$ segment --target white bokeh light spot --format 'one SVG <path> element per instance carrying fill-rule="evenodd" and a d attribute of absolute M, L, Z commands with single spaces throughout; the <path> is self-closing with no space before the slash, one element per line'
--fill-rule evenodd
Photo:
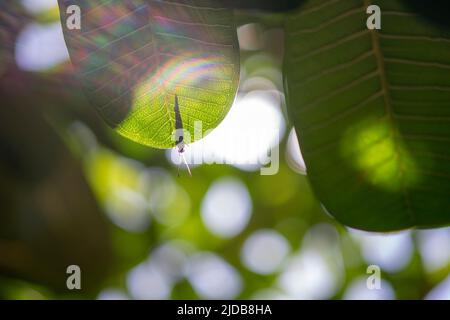
<path fill-rule="evenodd" d="M 167 277 L 171 279 L 171 281 L 175 282 L 181 279 L 185 276 L 185 270 L 188 260 L 188 255 L 184 247 L 187 247 L 189 245 L 182 242 L 172 241 L 172 242 L 163 244 L 155 249 L 152 253 L 150 259 Z"/>
<path fill-rule="evenodd" d="M 335 271 L 328 263 L 324 256 L 315 250 L 308 249 L 303 251 L 298 255 L 293 257 L 279 277 L 278 282 L 281 288 L 285 290 L 291 298 L 298 299 L 327 299 L 332 297 L 337 291 L 340 281 Z"/>
<path fill-rule="evenodd" d="M 214 183 L 207 192 L 202 202 L 201 211 L 202 219 L 206 227 L 214 234 L 225 238 L 232 237 L 240 233 L 247 225 L 250 219 L 252 208 L 252 204 L 250 196 L 246 187 L 243 183 L 236 179 L 232 178 L 223 178 Z"/>
<path fill-rule="evenodd" d="M 220 257 L 212 253 L 199 253 L 193 257 L 189 264 L 187 275 L 192 286 L 199 296 L 206 299 L 232 299 L 237 297 L 241 291 L 242 287 L 242 280 L 240 274 L 230 265 Z"/>
<path fill-rule="evenodd" d="M 367 277 L 361 277 L 352 281 L 347 288 L 344 294 L 344 299 L 347 300 L 390 300 L 395 299 L 395 292 L 390 283 L 384 280 L 381 280 L 381 287 L 378 289 L 369 289 L 367 286 Z"/>
<path fill-rule="evenodd" d="M 302 174 L 306 174 L 307 170 L 300 147 L 298 139 L 295 129 L 296 128 L 292 128 L 289 134 L 286 147 L 286 158 L 289 166 L 296 172 Z"/>
<path fill-rule="evenodd" d="M 128 300 L 129 298 L 125 292 L 119 289 L 109 288 L 102 290 L 97 297 L 97 300 Z"/>
<path fill-rule="evenodd" d="M 172 284 L 165 274 L 154 264 L 145 262 L 139 265 L 130 271 L 127 276 L 127 287 L 133 298 L 142 300 L 165 299 L 169 298 L 172 288 Z"/>
<path fill-rule="evenodd" d="M 440 283 L 435 287 L 426 295 L 425 299 L 430 300 L 450 300 L 450 274 L 445 280 Z"/>
<path fill-rule="evenodd" d="M 58 4 L 57 0 L 21 0 L 22 5 L 31 13 L 37 14 L 53 8 L 57 8 Z"/>
<path fill-rule="evenodd" d="M 209 134 L 200 140 L 188 145 L 184 154 L 187 161 L 190 165 L 209 164 L 229 164 L 246 171 L 254 171 L 270 163 L 270 151 L 279 144 L 285 130 L 285 122 L 280 108 L 282 97 L 277 91 L 253 91 L 245 95 L 239 95 L 224 120 Z M 177 165 L 182 163 L 176 147 L 167 151 L 167 158 Z"/>
<path fill-rule="evenodd" d="M 362 249 L 362 254 L 365 260 L 370 264 L 379 265 L 383 271 L 392 272 L 397 272 L 404 268 L 410 262 L 413 252 L 413 244 L 410 231 L 405 231 L 397 233 L 385 234 L 376 234 L 350 229 L 352 235 L 356 240 L 360 242 Z"/>
<path fill-rule="evenodd" d="M 18 38 L 16 44 L 16 62 L 21 69 L 28 71 L 39 71 L 46 70 L 70 59 L 66 46 L 60 21 L 52 24 L 45 25 L 33 23 L 28 25 L 23 29 Z"/>
<path fill-rule="evenodd" d="M 440 269 L 445 267 L 450 261 L 450 229 L 449 227 L 443 228 L 431 230 L 417 230 L 418 245 L 421 257 L 425 268 L 427 272 L 434 272 Z"/>
<path fill-rule="evenodd" d="M 250 270 L 256 273 L 263 274 L 270 274 L 276 272 L 281 267 L 287 256 L 290 250 L 290 247 L 287 241 L 282 235 L 275 231 L 267 229 L 268 230 L 261 230 L 254 233 L 246 240 L 242 248 L 241 257 L 243 264 Z"/>

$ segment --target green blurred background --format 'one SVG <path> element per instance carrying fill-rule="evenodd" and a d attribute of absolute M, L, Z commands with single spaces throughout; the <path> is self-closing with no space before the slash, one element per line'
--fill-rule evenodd
<path fill-rule="evenodd" d="M 279 299 L 450 299 L 450 228 L 383 234 L 372 234 L 348 229 L 333 220 L 313 195 L 308 183 L 297 140 L 286 113 L 281 69 L 283 53 L 283 32 L 268 25 L 249 23 L 239 26 L 238 33 L 241 50 L 241 82 L 238 97 L 225 121 L 204 142 L 189 147 L 188 154 L 203 151 L 211 159 L 223 158 L 236 165 L 205 164 L 193 166 L 193 178 L 183 169 L 178 177 L 175 151 L 154 150 L 136 144 L 119 136 L 102 122 L 87 102 L 72 72 L 60 25 L 56 0 L 23 0 L 0 3 L 0 191 L 0 298 L 7 299 L 249 299 L 256 298 Z M 277 145 L 280 151 L 279 173 L 272 176 L 260 176 L 260 167 L 246 164 Z M 83 289 L 71 291 L 66 288 L 66 268 L 70 265 L 80 265 Z M 368 290 L 366 269 L 372 263 L 381 267 L 382 284 L 380 290 Z M 244 137 L 251 141 L 268 128 L 275 128 L 262 145 L 249 148 Z M 236 135 L 226 135 L 229 129 Z"/>

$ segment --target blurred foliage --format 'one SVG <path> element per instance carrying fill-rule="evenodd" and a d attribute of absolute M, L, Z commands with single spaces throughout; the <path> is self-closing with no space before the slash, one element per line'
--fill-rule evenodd
<path fill-rule="evenodd" d="M 17 3 L 6 6 L 1 2 L 0 96 L 2 101 L 0 135 L 0 186 L 1 190 L 0 231 L 0 299 L 178 298 L 187 299 L 222 297 L 227 298 L 353 298 L 375 294 L 375 298 L 419 299 L 425 297 L 448 277 L 450 270 L 450 230 L 416 231 L 382 235 L 362 234 L 346 228 L 332 219 L 314 195 L 305 176 L 299 174 L 286 133 L 280 142 L 280 168 L 277 175 L 261 176 L 258 171 L 247 171 L 226 165 L 202 165 L 194 167 L 192 179 L 183 171 L 177 177 L 177 169 L 162 151 L 147 148 L 125 139 L 104 124 L 92 110 L 72 74 L 68 60 L 46 69 L 32 71 L 21 68 L 16 55 L 16 42 L 24 28 L 32 22 L 50 26 L 58 18 L 52 14 L 33 13 Z M 260 24 L 238 28 L 241 45 L 241 93 L 277 91 L 282 97 L 283 87 L 281 68 L 283 62 L 282 31 Z M 217 201 L 217 210 L 231 217 L 234 212 L 225 212 L 229 205 L 249 201 L 250 209 L 249 221 L 233 236 L 220 235 L 206 223 L 206 197 L 218 197 L 230 193 L 225 203 Z M 361 283 L 365 286 L 369 264 L 379 264 L 382 269 L 383 291 L 356 290 Z M 66 290 L 66 266 L 80 264 L 82 272 L 82 291 Z M 254 261 L 268 269 L 254 269 Z M 232 188 L 223 188 L 231 181 Z M 284 103 L 279 108 L 284 114 Z"/>

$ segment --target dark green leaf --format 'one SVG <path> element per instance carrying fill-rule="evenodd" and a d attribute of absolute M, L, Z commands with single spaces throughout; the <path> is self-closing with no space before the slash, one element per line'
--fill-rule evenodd
<path fill-rule="evenodd" d="M 332 215 L 345 224 L 356 228 L 378 231 L 387 231 L 413 227 L 432 227 L 450 224 L 450 31 L 418 14 L 406 1 L 395 0 L 377 1 L 349 0 L 309 0 L 286 21 L 287 43 L 285 66 L 289 104 L 298 133 L 310 180 L 318 196 Z M 382 29 L 371 31 L 366 28 L 366 8 L 372 4 L 380 5 Z"/>

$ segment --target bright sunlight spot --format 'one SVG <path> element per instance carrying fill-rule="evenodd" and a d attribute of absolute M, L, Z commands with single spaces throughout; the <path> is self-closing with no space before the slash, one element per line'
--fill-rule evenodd
<path fill-rule="evenodd" d="M 386 234 L 378 234 L 365 232 L 351 229 L 351 234 L 357 241 L 361 243 L 362 251 L 363 256 L 368 263 L 378 265 L 384 270 L 388 272 L 396 272 L 401 270 L 410 262 L 412 255 L 414 249 L 410 231 L 406 231 L 398 233 Z"/>
<path fill-rule="evenodd" d="M 187 243 L 177 241 L 173 241 L 164 244 L 156 248 L 152 253 L 151 258 L 153 262 L 157 265 L 160 270 L 173 281 L 175 282 L 181 279 L 185 276 L 185 271 L 188 260 L 188 255 L 186 251 L 189 249 Z"/>
<path fill-rule="evenodd" d="M 417 168 L 411 156 L 399 140 L 394 138 L 395 132 L 391 125 L 384 120 L 378 120 L 366 121 L 348 130 L 344 137 L 342 147 L 342 153 L 345 158 L 350 160 L 365 179 L 373 185 L 388 191 L 396 192 L 403 188 L 414 185 L 418 181 Z"/>
<path fill-rule="evenodd" d="M 300 147 L 295 128 L 292 128 L 289 134 L 287 142 L 286 151 L 286 158 L 287 162 L 291 169 L 298 173 L 302 174 L 306 174 L 306 166 L 301 152 Z"/>
<path fill-rule="evenodd" d="M 242 279 L 238 272 L 230 265 L 220 257 L 212 253 L 199 253 L 191 259 L 188 269 L 188 278 L 194 289 L 200 297 L 207 299 L 233 299 L 237 297 L 241 291 L 242 287 Z"/>
<path fill-rule="evenodd" d="M 21 0 L 22 5 L 30 12 L 33 13 L 39 13 L 53 8 L 58 6 L 57 0 Z"/>
<path fill-rule="evenodd" d="M 247 225 L 250 219 L 252 208 L 252 204 L 250 196 L 246 187 L 243 183 L 236 179 L 232 178 L 222 178 L 214 183 L 210 188 L 204 198 L 201 208 L 201 213 L 203 221 L 206 226 L 210 231 L 219 236 L 225 238 L 234 236 L 240 233 Z"/>
<path fill-rule="evenodd" d="M 126 294 L 126 293 L 119 289 L 107 288 L 100 292 L 98 296 L 97 297 L 98 300 L 128 300 L 129 298 Z"/>
<path fill-rule="evenodd" d="M 449 276 L 429 292 L 426 297 L 427 300 L 450 300 L 450 276 Z"/>
<path fill-rule="evenodd" d="M 189 164 L 216 163 L 233 165 L 241 169 L 250 170 L 256 170 L 268 163 L 271 148 L 277 146 L 284 134 L 285 124 L 280 108 L 281 97 L 277 92 L 254 91 L 243 96 L 239 96 L 222 123 L 208 135 L 201 140 L 187 146 L 185 156 Z M 177 165 L 181 163 L 177 150 L 173 149 L 168 151 L 168 157 Z"/>
<path fill-rule="evenodd" d="M 155 265 L 150 262 L 146 262 L 139 265 L 130 271 L 127 276 L 127 286 L 129 291 L 134 299 L 148 300 L 159 299 L 167 299 L 170 295 L 172 288 L 171 282 L 162 271 Z"/>
<path fill-rule="evenodd" d="M 241 258 L 244 265 L 250 270 L 259 274 L 270 274 L 276 272 L 281 267 L 287 256 L 290 250 L 289 244 L 283 236 L 277 232 L 269 229 L 265 230 L 260 230 L 253 233 L 245 242 L 241 252 Z"/>
<path fill-rule="evenodd" d="M 26 71 L 40 71 L 47 70 L 69 59 L 69 55 L 64 40 L 61 25 L 59 22 L 45 25 L 34 23 L 28 25 L 21 33 L 18 38 L 16 45 L 16 60 L 19 67 Z"/>
<path fill-rule="evenodd" d="M 240 49 L 243 50 L 258 50 L 263 46 L 261 34 L 261 26 L 255 23 L 246 24 L 238 27 L 237 31 Z"/>
<path fill-rule="evenodd" d="M 291 298 L 296 299 L 326 299 L 331 297 L 337 292 L 339 281 L 330 265 L 325 258 L 320 252 L 311 250 L 305 250 L 292 258 L 285 269 L 281 274 L 278 280 L 279 285 L 288 293 Z"/>
<path fill-rule="evenodd" d="M 417 230 L 418 238 L 418 245 L 421 257 L 425 268 L 427 272 L 434 272 L 443 268 L 450 263 L 450 227 L 431 230 Z"/>
<path fill-rule="evenodd" d="M 395 299 L 395 294 L 393 289 L 389 282 L 381 280 L 381 289 L 369 289 L 366 282 L 368 278 L 364 277 L 360 277 L 352 281 L 349 285 L 344 294 L 344 299 L 349 300 L 390 300 Z"/>

